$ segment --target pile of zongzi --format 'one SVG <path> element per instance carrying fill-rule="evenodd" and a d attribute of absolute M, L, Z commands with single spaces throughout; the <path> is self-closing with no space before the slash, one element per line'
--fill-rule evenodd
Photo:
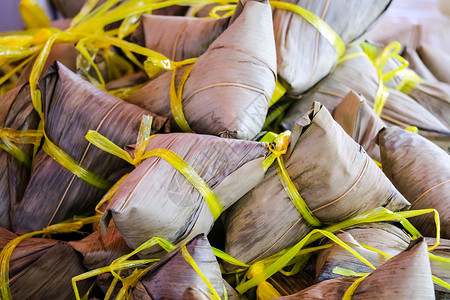
<path fill-rule="evenodd" d="M 0 300 L 33 299 L 134 299 L 234 300 L 311 299 L 450 299 L 450 90 L 448 74 L 450 59 L 436 44 L 445 44 L 447 27 L 423 30 L 419 43 L 411 43 L 412 35 L 400 36 L 400 42 L 386 38 L 404 30 L 402 25 L 391 32 L 371 32 L 382 44 L 362 40 L 391 4 L 392 0 L 298 0 L 51 0 L 52 18 L 45 13 L 36 0 L 21 0 L 19 6 L 25 29 L 0 34 Z"/>

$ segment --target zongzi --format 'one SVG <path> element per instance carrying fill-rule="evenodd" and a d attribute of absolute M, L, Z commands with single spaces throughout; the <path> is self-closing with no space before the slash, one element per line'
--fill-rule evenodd
<path fill-rule="evenodd" d="M 115 182 L 126 173 L 132 170 L 132 166 L 121 159 L 90 145 L 85 136 L 89 130 L 95 130 L 110 138 L 121 147 L 135 143 L 137 138 L 142 115 L 152 114 L 134 105 L 126 103 L 93 86 L 60 64 L 57 64 L 41 81 L 41 88 L 46 138 L 42 149 L 37 153 L 30 181 L 20 202 L 13 209 L 12 226 L 15 232 L 34 231 L 39 230 L 51 224 L 57 223 L 73 216 L 91 212 L 106 190 L 110 187 L 109 182 Z M 74 174 L 65 167 L 61 163 L 67 163 L 58 151 L 58 147 L 70 156 L 75 167 L 80 165 L 93 172 L 84 177 L 80 173 Z M 166 122 L 166 118 L 155 116 L 153 123 L 153 132 L 162 131 Z"/>
<path fill-rule="evenodd" d="M 412 241 L 408 248 L 392 258 L 375 270 L 361 281 L 351 295 L 351 299 L 381 299 L 385 300 L 394 299 L 435 299 L 433 284 L 429 261 L 427 253 L 427 246 L 422 237 Z M 348 289 L 357 278 L 353 277 L 347 277 L 328 280 L 324 281 L 293 295 L 284 297 L 278 299 L 306 299 L 341 300 Z"/>
<path fill-rule="evenodd" d="M 226 235 L 226 252 L 237 259 L 246 263 L 251 263 L 278 252 L 298 242 L 316 226 L 321 224 L 332 224 L 380 206 L 396 211 L 408 208 L 409 204 L 367 154 L 333 119 L 324 106 L 315 102 L 311 110 L 296 122 L 285 158 L 285 166 L 295 188 L 312 214 L 300 213 L 301 208 L 288 195 L 283 184 L 286 180 L 273 165 L 259 184 L 242 198 L 227 212 Z"/>
<path fill-rule="evenodd" d="M 195 132 L 243 139 L 253 139 L 262 128 L 268 110 L 270 99 L 274 91 L 276 79 L 276 57 L 270 6 L 268 2 L 262 3 L 254 1 L 249 1 L 240 15 L 209 47 L 193 66 L 191 71 L 182 89 L 181 104 L 188 126 Z M 174 106 L 170 95 L 171 79 L 171 74 L 165 73 L 153 80 L 126 100 L 161 115 L 172 114 L 179 126 L 180 112 L 171 110 Z M 187 69 L 178 70 L 178 78 L 186 74 Z M 216 66 L 220 66 L 221 70 L 217 72 Z"/>
<path fill-rule="evenodd" d="M 378 135 L 378 142 L 380 146 L 381 156 L 381 162 L 383 166 L 383 170 L 388 177 L 396 187 L 411 203 L 412 209 L 417 209 L 434 208 L 439 212 L 441 225 L 441 236 L 446 239 L 450 239 L 450 214 L 448 210 L 450 200 L 448 196 L 450 193 L 450 155 L 426 139 L 420 136 L 397 127 L 392 127 L 381 131 Z M 411 221 L 423 235 L 431 237 L 436 235 L 436 226 L 432 215 L 428 214 L 417 217 L 411 219 Z"/>
<path fill-rule="evenodd" d="M 108 206 L 101 223 L 104 229 L 112 216 L 116 226 L 130 247 L 134 249 L 149 239 L 156 236 L 177 244 L 183 241 L 188 240 L 200 233 L 208 233 L 216 219 L 209 205 L 192 183 L 167 161 L 158 157 L 150 157 L 143 161 L 134 171 L 130 173 L 120 186 Z M 147 151 L 157 151 L 157 149 L 169 149 L 183 159 L 214 191 L 224 206 L 223 210 L 230 206 L 258 183 L 265 174 L 261 163 L 269 151 L 265 144 L 251 141 L 228 139 L 205 135 L 186 133 L 174 133 L 172 134 L 157 135 L 150 140 L 147 146 Z M 143 255 L 149 254 L 142 250 Z"/>

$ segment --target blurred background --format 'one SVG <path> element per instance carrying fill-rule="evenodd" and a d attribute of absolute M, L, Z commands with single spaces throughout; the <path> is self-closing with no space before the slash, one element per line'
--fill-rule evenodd
<path fill-rule="evenodd" d="M 394 0 L 386 15 L 381 18 L 384 19 L 388 19 L 397 18 L 398 23 L 405 20 L 409 23 L 418 24 L 424 22 L 450 22 L 450 0 Z M 1 0 L 0 21 L 0 32 L 24 29 L 24 25 L 21 19 L 18 7 L 21 0 Z M 53 4 L 64 3 L 74 6 L 85 1 L 85 0 L 36 0 L 52 19 L 60 18 L 55 9 Z"/>

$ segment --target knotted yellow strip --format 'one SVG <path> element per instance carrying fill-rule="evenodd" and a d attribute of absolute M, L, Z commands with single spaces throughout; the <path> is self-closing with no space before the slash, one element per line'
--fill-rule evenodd
<path fill-rule="evenodd" d="M 290 11 L 302 17 L 321 33 L 324 37 L 335 49 L 339 57 L 341 57 L 345 51 L 345 44 L 336 32 L 326 23 L 320 18 L 311 12 L 297 5 L 289 3 L 278 1 L 270 1 L 272 8 L 277 9 L 281 9 Z"/>
<path fill-rule="evenodd" d="M 266 143 L 272 154 L 263 161 L 263 167 L 266 171 L 275 160 L 277 160 L 277 171 L 280 181 L 289 197 L 296 208 L 308 224 L 312 226 L 317 227 L 321 225 L 321 222 L 316 218 L 307 205 L 304 200 L 299 193 L 291 179 L 288 173 L 284 163 L 283 156 L 286 152 L 289 144 L 289 140 L 291 132 L 289 131 L 285 131 L 277 136 L 274 141 L 275 145 L 275 149 L 273 149 L 270 143 L 266 142 Z"/>
<path fill-rule="evenodd" d="M 367 43 L 362 43 L 361 47 L 366 54 L 372 62 L 376 69 L 380 80 L 378 86 L 376 93 L 374 104 L 374 109 L 377 115 L 381 115 L 382 110 L 387 99 L 389 94 L 389 89 L 383 85 L 388 81 L 395 76 L 408 67 L 409 62 L 399 55 L 401 47 L 400 43 L 394 41 L 387 46 L 381 51 L 380 55 L 377 55 L 377 49 L 374 45 Z M 389 59 L 396 59 L 402 64 L 394 70 L 384 73 L 383 72 L 384 68 L 387 63 Z"/>
<path fill-rule="evenodd" d="M 10 241 L 3 249 L 0 254 L 0 289 L 1 299 L 6 300 L 12 300 L 11 291 L 9 285 L 9 268 L 10 260 L 12 253 L 21 241 L 34 236 L 43 234 L 45 236 L 56 233 L 64 233 L 75 232 L 82 228 L 84 225 L 100 221 L 101 216 L 94 216 L 91 217 L 80 219 L 70 223 L 61 223 L 52 225 L 47 227 L 40 231 L 33 232 L 22 235 Z"/>
<path fill-rule="evenodd" d="M 146 122 L 147 126 L 141 124 L 140 135 L 145 136 L 141 139 L 145 142 L 138 142 L 135 153 L 135 157 L 133 159 L 127 152 L 116 145 L 111 141 L 97 132 L 90 130 L 86 136 L 86 139 L 94 145 L 106 152 L 107 152 L 123 159 L 133 165 L 137 165 L 144 160 L 150 157 L 159 157 L 164 159 L 183 175 L 196 189 L 202 196 L 205 200 L 215 220 L 220 216 L 224 209 L 224 206 L 219 197 L 188 163 L 175 153 L 169 149 L 153 149 L 145 153 L 146 147 L 149 140 L 155 136 L 150 136 L 150 127 L 149 122 Z"/>

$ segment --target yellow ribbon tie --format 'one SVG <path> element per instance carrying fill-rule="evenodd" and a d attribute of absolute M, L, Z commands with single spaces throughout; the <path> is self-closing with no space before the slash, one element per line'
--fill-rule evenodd
<path fill-rule="evenodd" d="M 374 109 L 377 115 L 381 115 L 381 113 L 389 94 L 389 89 L 383 84 L 388 81 L 394 77 L 399 75 L 407 69 L 409 65 L 408 61 L 399 55 L 401 48 L 400 42 L 394 41 L 387 46 L 381 51 L 380 55 L 377 55 L 377 49 L 374 45 L 367 43 L 362 43 L 361 47 L 366 54 L 372 62 L 376 69 L 379 77 L 379 82 L 375 97 L 374 105 Z M 385 66 L 390 59 L 396 59 L 401 62 L 400 66 L 394 70 L 384 73 L 383 72 Z M 407 83 L 406 81 L 402 86 L 403 88 Z"/>
<path fill-rule="evenodd" d="M 289 3 L 278 1 L 270 1 L 272 8 L 277 9 L 282 9 L 290 11 L 302 17 L 321 33 L 324 37 L 335 49 L 337 53 L 338 57 L 340 57 L 344 54 L 345 50 L 345 44 L 336 32 L 325 22 L 320 18 L 311 12 L 297 5 Z"/>
<path fill-rule="evenodd" d="M 285 166 L 284 161 L 282 156 L 285 154 L 289 145 L 290 131 L 285 131 L 277 136 L 274 141 L 275 145 L 275 150 L 268 141 L 266 143 L 272 154 L 263 161 L 263 167 L 266 171 L 274 161 L 277 160 L 277 171 L 279 179 L 285 190 L 292 202 L 306 222 L 312 226 L 316 227 L 321 226 L 321 223 L 315 216 L 311 211 L 304 200 L 299 193 L 297 189 L 291 179 Z"/>

